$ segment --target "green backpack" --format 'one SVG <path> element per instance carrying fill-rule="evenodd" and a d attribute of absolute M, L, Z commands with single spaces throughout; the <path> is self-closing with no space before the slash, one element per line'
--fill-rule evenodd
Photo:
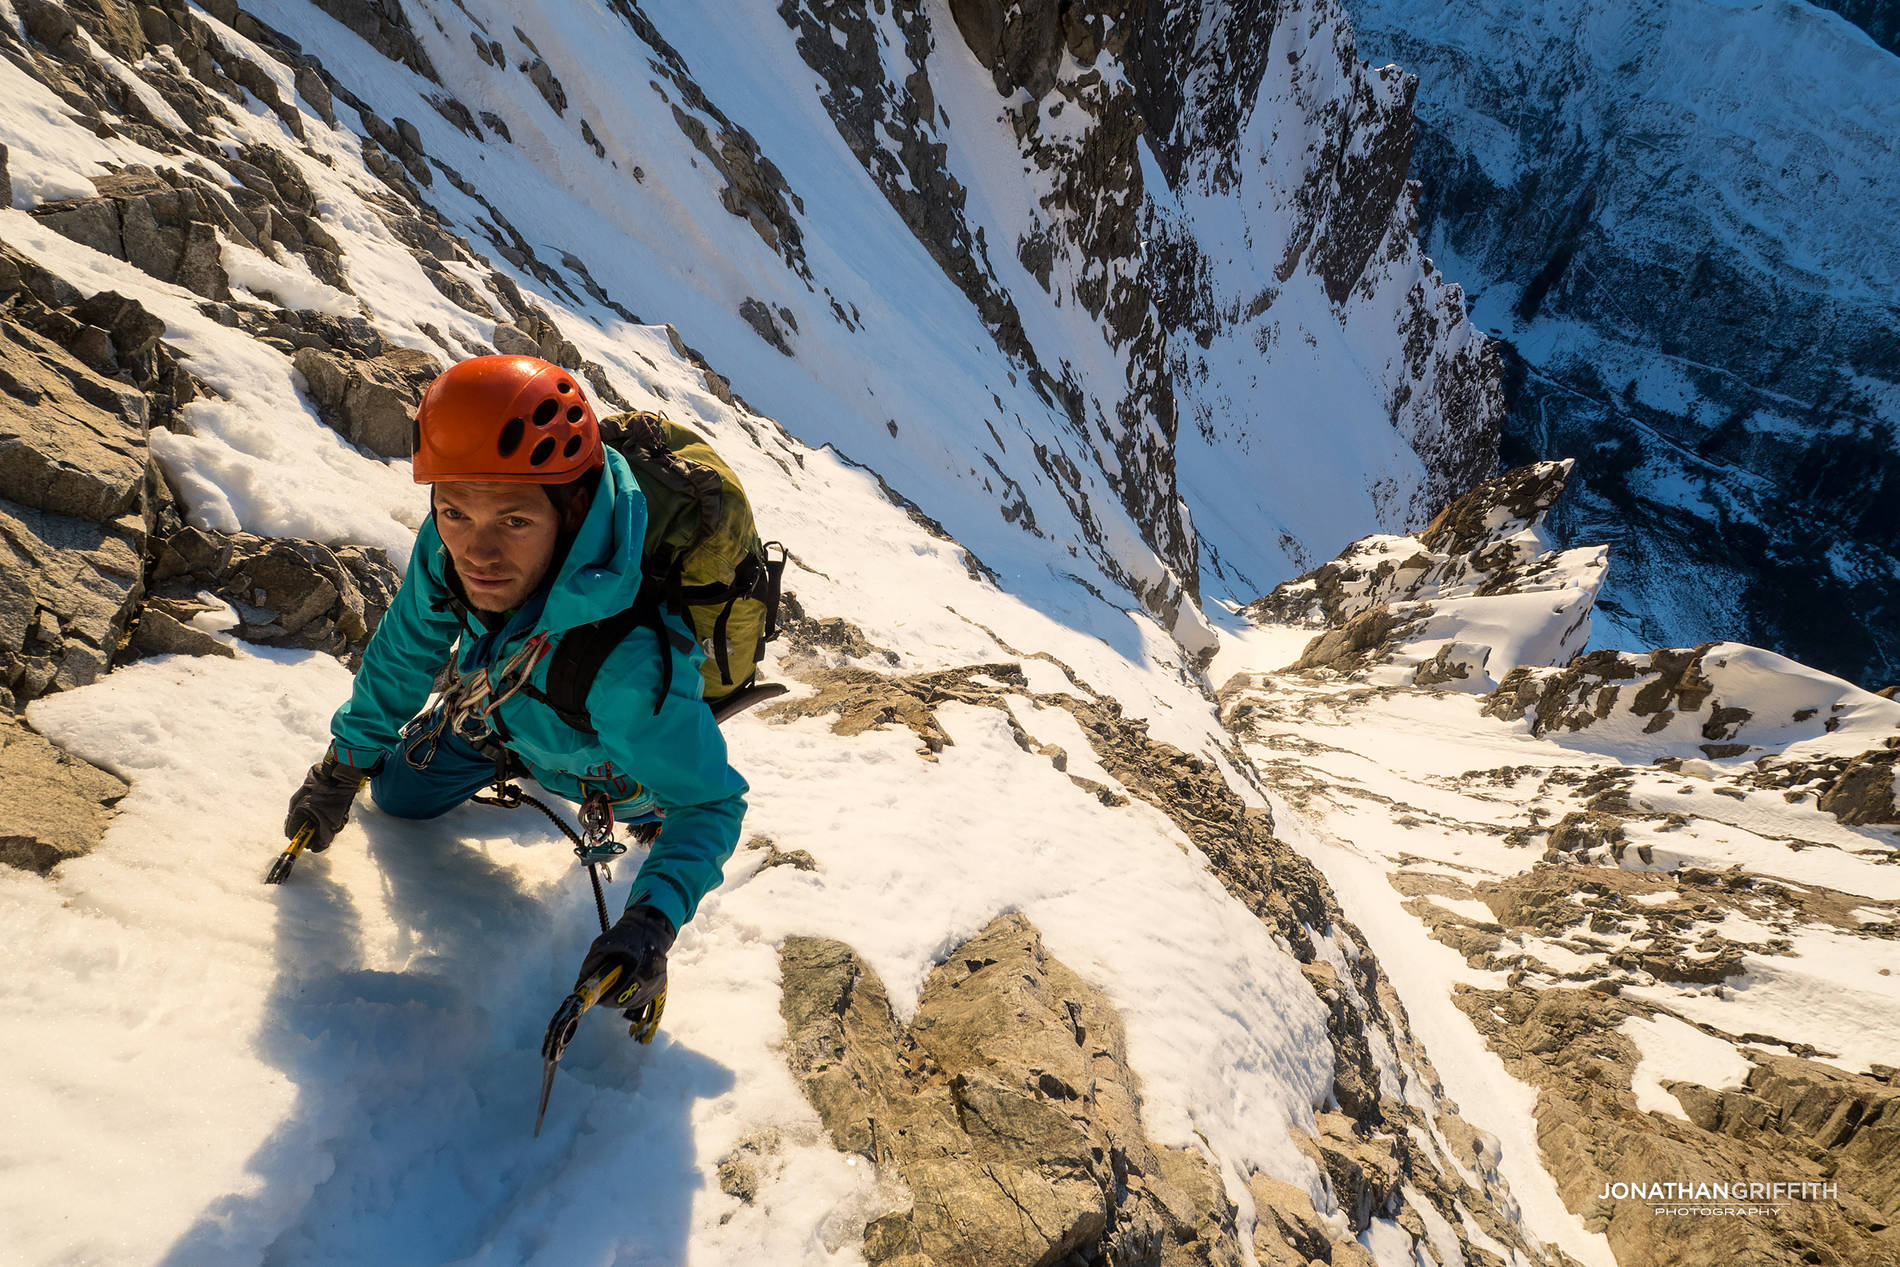
<path fill-rule="evenodd" d="M 649 517 L 642 552 L 643 582 L 633 605 L 617 614 L 567 632 L 550 657 L 545 692 L 534 692 L 569 725 L 587 734 L 597 733 L 586 710 L 587 697 L 607 656 L 638 627 L 652 629 L 662 649 L 662 686 L 656 716 L 671 686 L 673 657 L 665 652 L 668 639 L 680 639 L 661 619 L 666 609 L 681 615 L 706 653 L 704 698 L 718 717 L 784 690 L 751 685 L 767 643 L 776 637 L 779 595 L 786 554 L 781 543 L 761 544 L 748 500 L 733 471 L 699 434 L 656 413 L 635 410 L 601 419 L 601 439 L 625 457 L 645 498 Z"/>

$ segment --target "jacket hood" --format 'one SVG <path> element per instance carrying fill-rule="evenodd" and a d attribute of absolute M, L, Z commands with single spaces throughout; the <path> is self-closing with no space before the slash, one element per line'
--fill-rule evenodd
<path fill-rule="evenodd" d="M 643 578 L 641 561 L 647 526 L 647 504 L 623 455 L 608 447 L 605 451 L 605 465 L 591 505 L 568 550 L 549 591 L 539 626 L 553 632 L 560 632 L 604 618 L 633 605 Z"/>

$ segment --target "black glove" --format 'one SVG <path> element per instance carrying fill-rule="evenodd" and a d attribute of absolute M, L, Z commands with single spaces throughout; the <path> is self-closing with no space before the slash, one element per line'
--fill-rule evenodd
<path fill-rule="evenodd" d="M 307 848 L 315 852 L 325 851 L 348 819 L 350 809 L 361 785 L 381 769 L 380 759 L 372 768 L 362 768 L 339 763 L 328 753 L 321 763 L 312 767 L 302 785 L 292 796 L 285 824 L 285 837 L 293 839 L 301 828 L 308 826 L 314 830 Z"/>
<path fill-rule="evenodd" d="M 666 987 L 667 955 L 677 936 L 676 928 L 666 916 L 651 906 L 639 903 L 628 908 L 611 929 L 597 937 L 590 947 L 577 978 L 577 988 L 596 973 L 618 965 L 623 972 L 602 1003 L 627 1010 L 630 1019 L 645 1005 L 663 993 Z"/>

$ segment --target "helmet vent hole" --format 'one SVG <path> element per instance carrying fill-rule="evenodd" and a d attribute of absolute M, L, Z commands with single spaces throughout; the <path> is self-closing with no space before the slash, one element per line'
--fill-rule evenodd
<path fill-rule="evenodd" d="M 529 459 L 530 465 L 538 467 L 546 462 L 552 455 L 556 447 L 556 443 L 553 437 L 544 437 L 534 448 Z"/>
<path fill-rule="evenodd" d="M 571 460 L 579 452 L 582 446 L 582 439 L 578 434 L 569 438 L 563 448 L 563 456 Z"/>
<path fill-rule="evenodd" d="M 585 413 L 580 406 L 571 406 L 568 410 L 566 416 L 568 422 L 577 424 L 581 422 Z"/>
<path fill-rule="evenodd" d="M 570 382 L 563 380 L 557 384 L 556 388 L 559 393 L 566 394 L 573 391 L 573 386 Z"/>
<path fill-rule="evenodd" d="M 538 427 L 545 427 L 553 420 L 559 409 L 559 405 L 555 398 L 550 397 L 543 400 L 536 408 L 533 415 L 534 424 Z"/>
<path fill-rule="evenodd" d="M 498 444 L 499 456 L 505 459 L 513 455 L 523 441 L 525 426 L 523 420 L 518 417 L 507 422 L 501 432 Z"/>

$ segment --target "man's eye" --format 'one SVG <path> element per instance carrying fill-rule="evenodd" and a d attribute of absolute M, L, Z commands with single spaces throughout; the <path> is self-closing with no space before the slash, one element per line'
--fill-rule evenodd
<path fill-rule="evenodd" d="M 507 522 L 508 526 L 518 529 L 532 526 L 530 521 L 520 517 L 511 517 Z"/>
<path fill-rule="evenodd" d="M 442 516 L 452 520 L 462 518 L 461 512 L 451 507 L 443 507 L 437 512 Z"/>

